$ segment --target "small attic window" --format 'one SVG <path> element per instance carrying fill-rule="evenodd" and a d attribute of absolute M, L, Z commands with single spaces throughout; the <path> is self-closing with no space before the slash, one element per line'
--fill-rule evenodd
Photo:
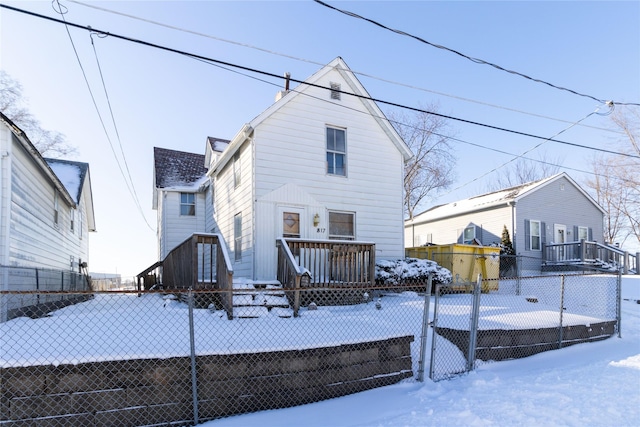
<path fill-rule="evenodd" d="M 331 93 L 330 96 L 331 99 L 340 100 L 341 98 L 341 94 L 340 89 L 341 91 L 341 85 L 338 83 L 330 82 Z"/>

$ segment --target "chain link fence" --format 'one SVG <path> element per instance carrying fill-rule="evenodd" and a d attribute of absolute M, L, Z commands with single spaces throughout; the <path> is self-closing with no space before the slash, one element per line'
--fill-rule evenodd
<path fill-rule="evenodd" d="M 30 317 L 17 317 L 0 324 L 0 425 L 62 425 L 93 426 L 192 425 L 202 421 L 265 409 L 294 406 L 349 394 L 406 380 L 413 381 L 418 370 L 421 340 L 425 295 L 402 288 L 375 287 L 366 289 L 332 288 L 302 290 L 305 303 L 295 318 L 285 291 L 278 286 L 268 284 L 236 283 L 234 291 L 234 319 L 229 320 L 211 292 L 197 291 L 181 293 L 123 291 L 113 292 L 68 291 L 46 294 L 58 298 L 87 299 L 81 303 L 50 311 L 44 308 Z M 0 295 L 0 303 L 6 307 L 35 294 L 4 290 Z M 412 290 L 421 285 L 413 282 Z"/>
<path fill-rule="evenodd" d="M 409 279 L 413 264 L 408 261 L 401 269 L 391 266 L 373 287 L 310 287 L 299 290 L 302 304 L 297 317 L 293 315 L 291 294 L 276 283 L 233 282 L 233 320 L 228 319 L 216 291 L 94 291 L 88 290 L 0 291 L 0 310 L 6 313 L 28 301 L 48 299 L 76 302 L 62 306 L 32 303 L 29 310 L 0 323 L 0 425 L 148 426 L 188 425 L 241 413 L 305 404 L 404 381 L 421 381 L 427 375 L 435 381 L 468 371 L 482 363 L 525 356 L 536 352 L 604 338 L 619 331 L 619 276 L 558 276 L 498 278 L 456 287 L 441 270 L 427 278 Z"/>
<path fill-rule="evenodd" d="M 467 293 L 452 292 L 450 287 L 440 286 L 436 287 L 432 340 L 430 377 L 436 382 L 471 370 L 484 363 L 523 357 L 576 344 L 605 339 L 620 333 L 620 296 L 621 276 L 608 274 L 566 275 L 506 278 L 477 281 Z"/>
<path fill-rule="evenodd" d="M 87 276 L 73 271 L 42 268 L 6 266 L 0 266 L 0 290 L 15 290 L 24 291 L 17 296 L 0 304 L 0 322 L 21 316 L 32 317 L 39 317 L 42 312 L 48 312 L 72 304 L 79 302 L 87 297 L 80 294 L 73 294 L 73 291 L 86 291 L 91 289 L 90 280 Z"/>

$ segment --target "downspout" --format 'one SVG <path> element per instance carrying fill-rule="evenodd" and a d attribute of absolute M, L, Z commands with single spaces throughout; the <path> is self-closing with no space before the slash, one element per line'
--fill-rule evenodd
<path fill-rule="evenodd" d="M 511 201 L 507 204 L 511 206 L 511 225 L 512 245 L 515 253 L 517 254 L 516 233 L 515 226 L 516 222 L 515 215 L 516 214 L 515 207 L 516 203 L 515 201 Z"/>
<path fill-rule="evenodd" d="M 0 245 L 0 266 L 7 266 L 8 264 L 10 229 L 10 219 L 11 175 L 11 160 L 10 153 L 12 136 L 10 132 L 0 127 L 0 227 L 0 234 L 4 236 Z M 0 290 L 5 291 L 9 290 L 9 269 L 6 267 L 0 268 Z M 9 296 L 0 296 L 0 322 L 7 321 L 7 312 L 8 302 L 5 298 Z"/>

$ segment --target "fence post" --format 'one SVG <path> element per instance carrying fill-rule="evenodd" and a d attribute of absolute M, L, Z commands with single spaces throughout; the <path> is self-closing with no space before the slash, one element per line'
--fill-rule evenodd
<path fill-rule="evenodd" d="M 520 273 L 522 260 L 521 257 L 517 256 L 515 257 L 516 267 L 516 294 L 517 296 L 521 295 L 521 278 L 520 280 L 521 275 Z"/>
<path fill-rule="evenodd" d="M 616 313 L 618 329 L 618 338 L 621 338 L 621 288 L 622 276 L 619 269 L 617 277 L 616 292 Z"/>
<path fill-rule="evenodd" d="M 564 305 L 565 283 L 565 275 L 561 275 L 560 278 L 561 282 L 560 291 L 561 289 L 560 304 L 560 315 L 559 334 L 559 338 L 558 349 L 562 348 L 563 334 L 563 319 Z"/>
<path fill-rule="evenodd" d="M 437 285 L 435 290 L 434 311 L 432 331 L 432 342 L 430 360 L 429 378 L 433 379 L 435 360 L 436 341 L 437 341 L 436 333 L 438 322 L 438 311 L 439 299 L 441 292 L 441 285 Z"/>
<path fill-rule="evenodd" d="M 478 325 L 480 298 L 482 282 L 482 274 L 478 274 L 477 281 L 473 291 L 473 302 L 470 322 L 469 339 L 469 345 L 467 361 L 467 371 L 472 371 L 475 364 L 475 354 L 477 341 Z"/>
<path fill-rule="evenodd" d="M 193 399 L 193 416 L 195 425 L 199 424 L 198 411 L 197 381 L 196 370 L 195 338 L 194 335 L 193 302 L 194 297 L 192 287 L 189 287 L 188 294 L 188 305 L 189 327 L 190 347 L 191 369 L 192 401 Z"/>
<path fill-rule="evenodd" d="M 433 273 L 429 273 L 427 283 L 427 288 L 425 292 L 423 315 L 422 329 L 420 351 L 419 365 L 418 372 L 417 381 L 422 382 L 424 381 L 424 372 L 427 340 L 430 302 L 431 290 L 432 289 Z"/>

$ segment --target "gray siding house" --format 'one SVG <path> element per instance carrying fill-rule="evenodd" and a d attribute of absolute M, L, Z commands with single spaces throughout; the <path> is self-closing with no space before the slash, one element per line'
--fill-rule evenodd
<path fill-rule="evenodd" d="M 474 243 L 487 246 L 500 243 L 504 226 L 509 232 L 516 254 L 524 256 L 520 268 L 521 274 L 539 274 L 545 255 L 544 250 L 546 245 L 559 245 L 580 240 L 603 243 L 603 225 L 605 210 L 565 172 L 541 180 L 434 207 L 405 222 L 405 240 L 408 248 L 431 244 Z"/>

